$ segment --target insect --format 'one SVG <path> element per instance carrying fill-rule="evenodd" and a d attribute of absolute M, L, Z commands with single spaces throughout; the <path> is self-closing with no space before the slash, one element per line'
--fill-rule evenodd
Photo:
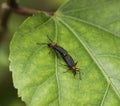
<path fill-rule="evenodd" d="M 67 50 L 66 50 L 62 47 L 58 45 L 54 42 L 47 36 L 48 38 L 51 42 L 49 43 L 36 43 L 40 45 L 41 44 L 45 44 L 52 48 L 55 52 L 55 53 L 59 53 L 69 68 L 73 73 L 74 77 L 75 76 L 77 71 L 78 72 L 80 73 L 80 71 L 77 67 L 76 69 L 77 62 L 75 63 L 73 59 L 70 55 L 71 54 L 68 54 Z M 81 76 L 79 73 L 79 77 L 81 80 Z M 67 72 L 67 71 L 66 70 L 66 72 Z"/>
<path fill-rule="evenodd" d="M 49 43 L 36 43 L 40 45 L 43 44 L 45 44 L 52 48 L 53 50 L 63 56 L 69 53 L 62 47 L 58 45 L 54 42 L 47 36 L 48 38 L 51 42 Z"/>
<path fill-rule="evenodd" d="M 62 57 L 71 71 L 72 71 L 74 76 L 75 76 L 78 71 L 79 73 L 79 78 L 81 79 L 80 69 L 79 69 L 76 67 L 77 63 L 78 62 L 75 63 L 72 57 L 68 54 L 64 56 L 62 56 Z M 67 72 L 67 71 L 66 70 L 66 72 Z"/>
<path fill-rule="evenodd" d="M 60 55 L 65 56 L 67 53 L 67 51 L 62 47 L 58 45 L 54 42 L 52 42 L 47 45 L 52 48 L 52 49 L 60 54 Z"/>

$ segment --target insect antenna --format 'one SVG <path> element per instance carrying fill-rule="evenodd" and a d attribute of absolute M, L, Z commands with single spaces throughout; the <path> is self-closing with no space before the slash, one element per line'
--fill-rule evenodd
<path fill-rule="evenodd" d="M 50 40 L 50 38 L 47 34 L 47 38 L 52 42 L 53 42 L 51 38 Z"/>
<path fill-rule="evenodd" d="M 47 45 L 49 43 L 38 43 L 38 42 L 35 44 L 40 45 Z"/>

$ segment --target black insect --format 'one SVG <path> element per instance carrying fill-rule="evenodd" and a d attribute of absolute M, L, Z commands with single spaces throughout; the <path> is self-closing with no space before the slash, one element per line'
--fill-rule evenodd
<path fill-rule="evenodd" d="M 54 42 L 52 42 L 48 44 L 49 48 L 50 46 L 51 48 L 62 56 L 64 56 L 68 54 L 66 50 L 62 47 L 58 45 Z"/>
<path fill-rule="evenodd" d="M 47 36 L 48 38 L 51 42 L 49 43 L 36 43 L 38 44 L 42 45 L 40 44 L 45 44 L 52 48 L 55 52 L 55 53 L 59 53 L 63 59 L 66 63 L 69 68 L 73 73 L 74 77 L 75 76 L 77 71 L 78 72 L 80 73 L 80 70 L 77 68 L 76 69 L 77 62 L 75 63 L 73 59 L 64 48 L 58 45 L 54 42 Z M 79 77 L 81 80 L 81 77 L 79 73 Z M 66 70 L 66 72 L 67 72 L 67 71 Z"/>
<path fill-rule="evenodd" d="M 77 63 L 78 62 L 75 63 L 72 57 L 68 54 L 64 56 L 62 56 L 62 57 L 71 71 L 72 71 L 74 76 L 75 76 L 78 71 L 79 73 L 79 78 L 81 79 L 80 71 L 81 70 L 76 67 Z M 66 72 L 67 72 L 67 71 L 66 70 Z"/>
<path fill-rule="evenodd" d="M 45 44 L 52 48 L 56 53 L 58 53 L 63 56 L 69 53 L 62 47 L 58 45 L 54 42 L 47 36 L 48 38 L 51 42 L 49 43 L 36 43 L 40 45 L 43 44 Z"/>

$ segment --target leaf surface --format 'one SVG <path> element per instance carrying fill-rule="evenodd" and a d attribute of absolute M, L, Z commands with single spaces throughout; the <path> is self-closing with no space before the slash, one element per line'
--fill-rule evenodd
<path fill-rule="evenodd" d="M 45 15 L 47 14 L 41 13 L 37 14 L 29 18 L 23 23 L 19 29 L 15 34 L 11 42 L 10 51 L 10 68 L 12 72 L 13 76 L 14 85 L 18 90 L 18 94 L 22 99 L 29 106 L 70 106 L 119 106 L 120 102 L 120 39 L 120 1 L 116 0 L 69 0 L 64 3 L 57 11 L 52 17 Z M 64 73 L 69 68 L 60 64 L 62 63 L 65 64 L 61 57 L 56 55 L 47 45 L 36 45 L 37 42 L 41 43 L 45 43 L 50 42 L 47 35 L 54 41 L 59 45 L 66 49 L 73 58 L 75 62 L 78 61 L 77 67 L 81 69 L 82 80 L 79 80 L 79 75 L 78 73 L 74 79 L 72 72 Z"/>

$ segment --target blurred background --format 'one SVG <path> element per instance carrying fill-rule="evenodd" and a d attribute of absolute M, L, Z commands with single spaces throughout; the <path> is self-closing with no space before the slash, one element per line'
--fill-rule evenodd
<path fill-rule="evenodd" d="M 29 16 L 17 14 L 16 13 L 12 13 L 9 18 L 8 23 L 7 21 L 8 26 L 8 30 L 4 35 L 4 39 L 1 39 L 2 33 L 0 33 L 0 106 L 25 106 L 24 102 L 19 98 L 18 99 L 17 90 L 14 88 L 12 78 L 12 74 L 9 70 L 9 59 L 8 61 L 9 53 L 9 44 L 15 32 L 18 28 L 21 23 Z M 46 11 L 52 12 L 56 11 L 56 10 L 61 4 L 61 3 L 66 0 L 19 0 L 19 3 L 20 5 L 28 8 L 41 10 Z M 7 1 L 8 0 L 0 0 L 0 20 L 1 22 L 2 12 L 2 7 L 3 3 Z"/>

